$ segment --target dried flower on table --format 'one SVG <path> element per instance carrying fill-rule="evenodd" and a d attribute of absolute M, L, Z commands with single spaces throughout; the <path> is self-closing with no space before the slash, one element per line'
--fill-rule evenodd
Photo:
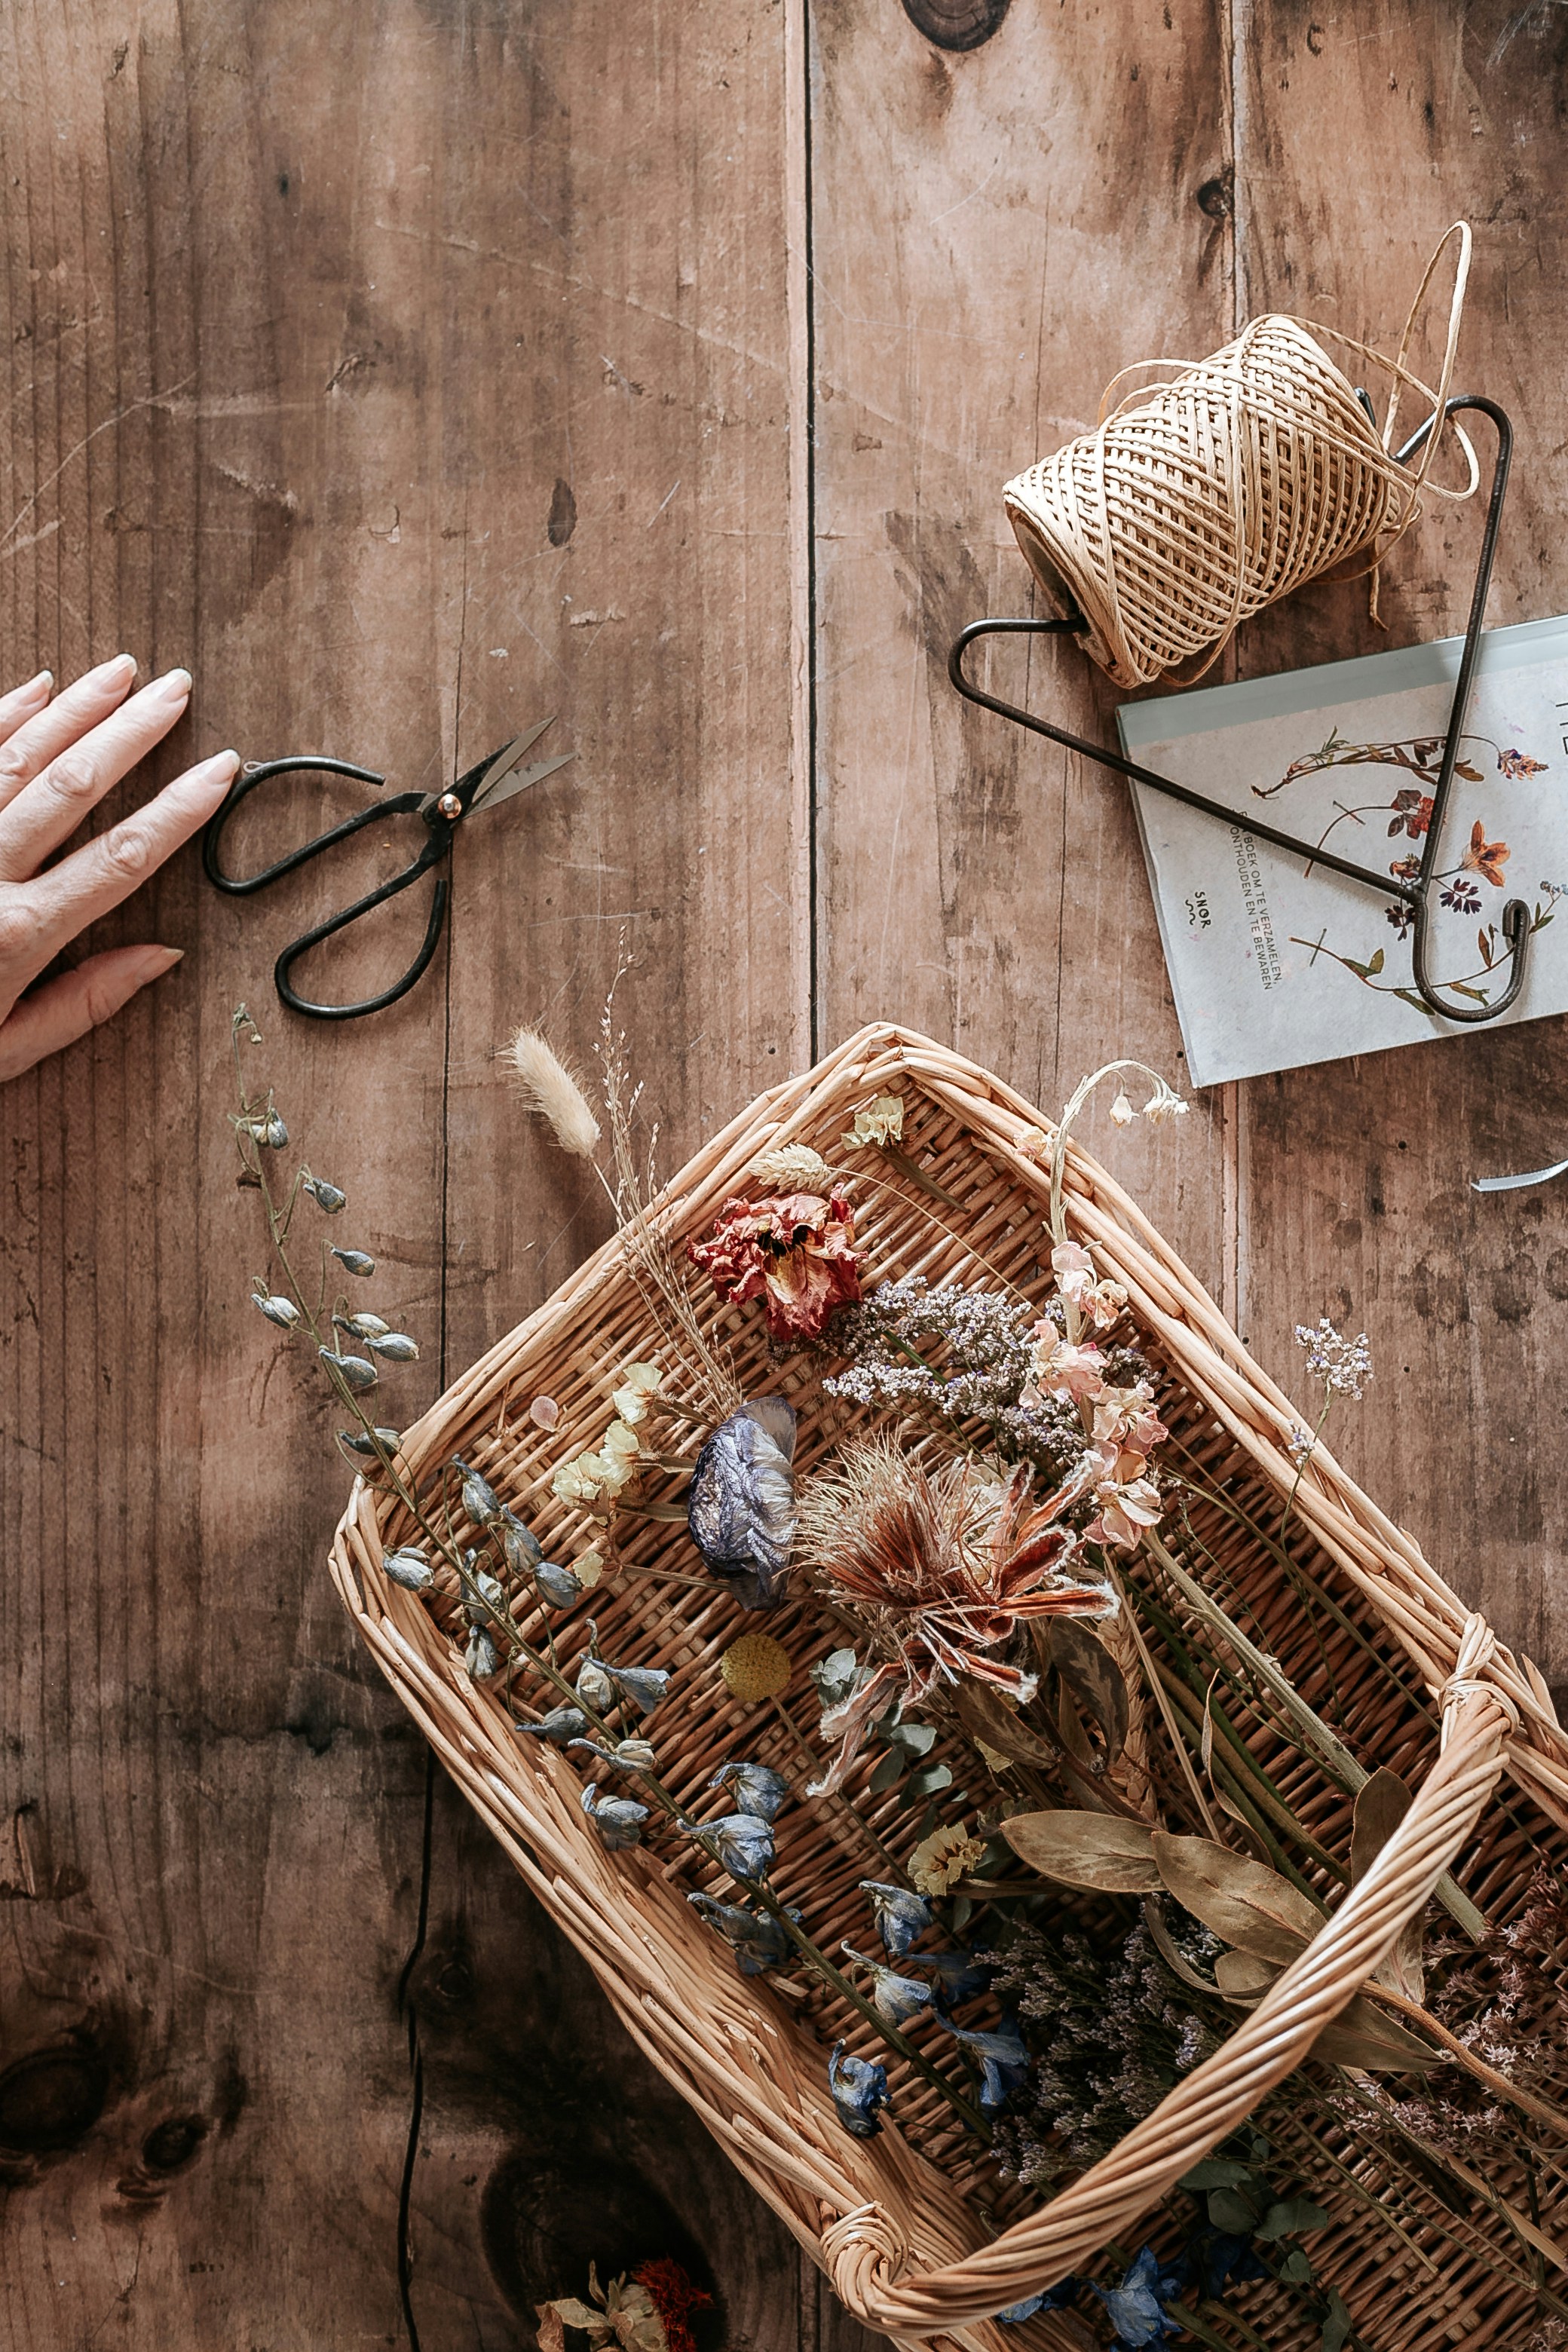
<path fill-rule="evenodd" d="M 774 1843 L 770 1822 L 752 1813 L 738 1811 L 711 1822 L 700 1823 L 682 1820 L 681 1826 L 689 1836 L 712 1856 L 733 1879 L 750 1884 L 765 1876 L 773 1860 Z"/>
<path fill-rule="evenodd" d="M 360 1278 L 368 1278 L 376 1272 L 376 1260 L 367 1253 L 355 1249 L 344 1249 L 334 1245 L 331 1249 L 331 1255 L 338 1259 L 347 1272 Z"/>
<path fill-rule="evenodd" d="M 772 1397 L 752 1401 L 728 1418 L 703 1444 L 694 1466 L 688 1501 L 688 1523 L 691 1537 L 710 1571 L 726 1581 L 738 1603 L 745 1610 L 767 1609 L 776 1602 L 797 1529 L 794 1467 L 795 1413 L 784 1398 Z"/>
<path fill-rule="evenodd" d="M 739 1303 L 761 1297 L 770 1333 L 779 1342 L 816 1339 L 836 1309 L 860 1297 L 853 1211 L 846 1195 L 837 1191 L 826 1196 L 803 1191 L 753 1202 L 737 1199 L 726 1203 L 709 1238 L 689 1244 L 690 1258 L 708 1275 L 721 1300 Z"/>
<path fill-rule="evenodd" d="M 507 1052 L 526 1108 L 545 1119 L 562 1148 L 571 1155 L 592 1160 L 600 1140 L 600 1127 L 578 1082 L 536 1027 L 524 1025 L 518 1030 Z"/>
<path fill-rule="evenodd" d="M 1029 1503 L 1030 1469 L 1022 1465 L 1005 1484 L 959 1460 L 929 1469 L 888 1438 L 854 1439 L 841 1450 L 835 1467 L 809 1482 L 801 1497 L 801 1555 L 817 1570 L 826 1596 L 864 1617 L 883 1654 L 875 1668 L 823 1715 L 822 1736 L 841 1741 L 837 1756 L 812 1793 L 839 1788 L 876 1715 L 896 1696 L 917 1705 L 937 1687 L 969 1676 L 1021 1701 L 1033 1696 L 1037 1677 L 997 1654 L 1025 1622 L 1061 1614 L 1111 1615 L 1119 1604 L 1108 1586 L 1067 1576 L 1080 1542 L 1065 1517 L 1105 1469 L 1099 1452 L 1086 1451 L 1074 1477 L 1038 1505 Z"/>
<path fill-rule="evenodd" d="M 940 2010 L 936 2011 L 939 2023 L 980 2063 L 982 2074 L 979 2106 L 987 2116 L 998 2116 L 1013 2094 L 1024 2085 L 1029 2072 L 1029 2053 L 1016 2031 L 1009 2026 L 997 2029 L 968 2029 L 960 2026 Z"/>
<path fill-rule="evenodd" d="M 622 1423 L 635 1427 L 644 1421 L 663 1386 L 663 1372 L 655 1362 L 634 1362 L 626 1367 L 620 1376 L 620 1383 L 612 1393 L 612 1402 Z"/>
<path fill-rule="evenodd" d="M 882 2130 L 877 2111 L 889 2103 L 887 2073 L 881 2065 L 847 2053 L 846 2044 L 840 2041 L 834 2048 L 829 2060 L 828 2087 L 840 2121 L 848 2134 L 861 2139 L 877 2136 Z"/>
<path fill-rule="evenodd" d="M 902 1097 L 893 1092 L 879 1097 L 858 1111 L 851 1128 L 842 1139 L 846 1149 L 856 1149 L 867 1146 L 881 1147 L 900 1141 L 903 1130 L 904 1103 Z"/>
<path fill-rule="evenodd" d="M 752 1761 L 731 1761 L 722 1765 L 708 1782 L 708 1788 L 728 1788 L 737 1810 L 771 1822 L 775 1819 L 789 1792 L 789 1781 L 773 1768 Z"/>
<path fill-rule="evenodd" d="M 859 1890 L 868 1897 L 880 1939 L 890 1957 L 900 1958 L 910 1954 L 916 1937 L 934 1926 L 934 1915 L 929 1903 L 920 1895 L 884 1882 L 859 1882 Z"/>
<path fill-rule="evenodd" d="M 580 1707 L 559 1706 L 552 1709 L 536 1722 L 518 1721 L 512 1727 L 519 1732 L 539 1737 L 553 1744 L 564 1747 L 588 1730 L 588 1717 Z"/>
<path fill-rule="evenodd" d="M 1360 1401 L 1363 1393 L 1363 1383 L 1373 1377 L 1369 1344 L 1364 1331 L 1352 1340 L 1341 1334 L 1326 1316 L 1314 1328 L 1298 1324 L 1294 1331 L 1297 1341 L 1307 1352 L 1309 1373 L 1322 1381 L 1329 1395 L 1347 1395 Z"/>
<path fill-rule="evenodd" d="M 971 1835 L 961 1823 L 940 1826 L 919 1843 L 910 1858 L 909 1874 L 916 1888 L 928 1895 L 942 1895 L 970 1874 L 985 1854 L 986 1840 Z"/>
<path fill-rule="evenodd" d="M 1168 2340 L 1185 2332 L 1185 2320 L 1175 2302 L 1186 2284 L 1186 2274 L 1181 2268 L 1167 2269 L 1152 2246 L 1144 2245 L 1117 2288 L 1105 2288 L 1094 2284 L 1091 2289 L 1104 2305 L 1115 2330 L 1113 2352 L 1143 2352 L 1143 2347 Z"/>
<path fill-rule="evenodd" d="M 424 1550 L 417 1546 L 405 1545 L 384 1555 L 382 1565 L 385 1573 L 394 1582 L 409 1591 L 421 1591 L 429 1588 L 434 1580 L 434 1570 Z"/>
<path fill-rule="evenodd" d="M 751 1976 L 783 1968 L 795 1949 L 783 1924 L 767 1912 L 755 1912 L 722 1903 L 701 1892 L 688 1894 L 689 1904 L 732 1947 L 740 1974 Z M 787 1918 L 798 1925 L 803 1916 L 796 1910 L 790 1910 Z"/>
<path fill-rule="evenodd" d="M 863 1956 L 846 1941 L 841 1948 L 846 1957 L 866 1970 L 872 1979 L 871 2002 L 885 2023 L 900 2029 L 912 2018 L 931 2007 L 935 1999 L 934 1989 L 925 1981 L 900 1974 L 887 1965 Z"/>
<path fill-rule="evenodd" d="M 301 1188 L 325 1214 L 340 1213 L 346 1204 L 346 1195 L 340 1188 L 303 1171 L 300 1180 Z"/>
<path fill-rule="evenodd" d="M 582 1790 L 581 1808 L 594 1823 L 607 1852 L 626 1850 L 641 1843 L 642 1824 L 648 1817 L 649 1808 L 629 1798 L 605 1797 L 595 1784 L 589 1784 Z"/>
<path fill-rule="evenodd" d="M 269 1295 L 260 1286 L 250 1293 L 252 1302 L 268 1320 L 286 1331 L 297 1328 L 301 1319 L 300 1310 L 292 1299 L 278 1295 Z"/>
<path fill-rule="evenodd" d="M 787 1687 L 793 1675 L 789 1654 L 784 1644 L 763 1633 L 742 1634 L 721 1653 L 719 1663 L 721 1675 L 733 1696 L 744 1703 L 779 1695 Z"/>

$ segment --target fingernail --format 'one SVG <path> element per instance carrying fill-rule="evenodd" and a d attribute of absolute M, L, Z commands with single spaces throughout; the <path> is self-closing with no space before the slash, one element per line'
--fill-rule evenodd
<path fill-rule="evenodd" d="M 226 783 L 237 773 L 240 764 L 239 755 L 232 749 L 227 749 L 213 756 L 202 764 L 202 772 L 216 780 L 219 777 Z"/>
<path fill-rule="evenodd" d="M 169 700 L 184 699 L 189 697 L 193 684 L 191 674 L 184 668 L 175 668 L 152 682 L 145 691 Z"/>
<path fill-rule="evenodd" d="M 107 687 L 129 682 L 135 673 L 136 664 L 134 657 L 127 653 L 121 653 L 89 673 L 86 681 Z"/>
<path fill-rule="evenodd" d="M 182 948 L 153 947 L 148 950 L 143 963 L 144 980 L 142 984 L 163 975 L 183 959 L 185 951 Z"/>
<path fill-rule="evenodd" d="M 19 690 L 21 697 L 31 698 L 45 694 L 53 683 L 53 672 L 47 668 L 40 671 Z"/>

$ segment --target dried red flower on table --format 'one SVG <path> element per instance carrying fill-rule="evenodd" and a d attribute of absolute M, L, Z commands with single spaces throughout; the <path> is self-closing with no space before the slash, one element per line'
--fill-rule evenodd
<path fill-rule="evenodd" d="M 861 1297 L 852 1207 L 845 1195 L 836 1192 L 828 1197 L 801 1192 L 752 1202 L 738 1199 L 726 1203 L 708 1240 L 690 1244 L 690 1256 L 710 1276 L 721 1298 L 737 1303 L 762 1297 L 770 1333 L 778 1340 L 817 1338 L 835 1309 Z"/>
<path fill-rule="evenodd" d="M 712 2296 L 696 2286 L 681 2266 L 670 2257 L 658 2257 L 640 2264 L 631 2274 L 646 2289 L 665 2327 L 668 2352 L 696 2352 L 695 2339 L 688 2324 L 689 2315 L 694 2310 L 712 2305 Z"/>

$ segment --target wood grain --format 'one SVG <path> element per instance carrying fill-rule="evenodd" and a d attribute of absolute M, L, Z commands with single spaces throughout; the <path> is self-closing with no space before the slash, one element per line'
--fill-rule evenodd
<path fill-rule="evenodd" d="M 527 1016 L 585 1055 L 622 937 L 635 960 L 617 1008 L 679 1154 L 799 1050 L 806 996 L 792 961 L 787 428 L 781 18 L 768 5 L 629 22 L 611 7 L 345 10 L 211 5 L 18 9 L 3 31 L 0 121 L 9 210 L 0 637 L 7 673 L 75 669 L 122 644 L 199 679 L 184 751 L 331 750 L 426 787 L 551 711 L 574 763 L 458 848 L 449 945 L 420 990 L 374 1024 L 334 1031 L 282 1017 L 268 976 L 282 940 L 410 854 L 406 835 L 374 827 L 352 869 L 310 873 L 251 905 L 217 900 L 184 856 L 106 937 L 170 937 L 192 950 L 179 975 L 107 1031 L 4 1097 L 5 1784 L 0 2107 L 7 2188 L 0 2341 L 32 2347 L 528 2342 L 533 2301 L 654 2251 L 683 2252 L 722 2299 L 706 2343 L 856 2345 L 778 2227 L 624 2042 L 589 1982 L 458 1802 L 347 1634 L 320 1568 L 346 1482 L 312 1380 L 244 1303 L 261 1239 L 227 1141 L 229 1008 L 248 998 L 296 1146 L 351 1193 L 341 1232 L 379 1257 L 374 1302 L 426 1344 L 385 1392 L 400 1419 L 555 1282 L 606 1229 L 597 1187 L 523 1129 L 494 1049 Z M 305 968 L 325 995 L 391 977 L 419 917 L 405 899 L 374 936 Z M 280 789 L 234 845 L 241 866 L 355 802 L 329 785 Z"/>
<path fill-rule="evenodd" d="M 1568 1284 L 1568 1200 L 1560 1189 L 1485 1199 L 1468 1190 L 1471 1176 L 1535 1167 L 1558 1158 L 1568 1105 L 1562 1020 L 1447 1040 L 1260 1082 L 1246 1089 L 1244 1328 L 1265 1363 L 1289 1367 L 1291 1323 L 1325 1314 L 1371 1334 L 1377 1376 L 1363 1405 L 1344 1410 L 1330 1436 L 1349 1468 L 1419 1539 L 1440 1571 L 1558 1682 L 1568 1678 L 1568 1621 L 1562 1576 L 1568 1497 L 1553 1471 L 1563 1418 L 1554 1373 Z M 1464 386 L 1492 394 L 1513 415 L 1519 441 L 1487 620 L 1497 626 L 1568 609 L 1568 568 L 1559 520 L 1568 483 L 1568 404 L 1559 356 L 1564 142 L 1561 100 L 1568 33 L 1560 15 L 1495 5 L 1441 17 L 1382 5 L 1315 26 L 1283 9 L 1253 19 L 1242 81 L 1251 168 L 1237 174 L 1237 219 L 1247 309 L 1296 308 L 1375 342 L 1395 339 L 1427 255 L 1452 218 L 1471 219 L 1477 245 L 1459 360 Z M 1257 672 L 1462 630 L 1482 522 L 1478 505 L 1435 511 L 1394 555 L 1383 597 L 1385 635 L 1370 627 L 1363 590 L 1317 587 L 1243 635 L 1241 662 Z"/>

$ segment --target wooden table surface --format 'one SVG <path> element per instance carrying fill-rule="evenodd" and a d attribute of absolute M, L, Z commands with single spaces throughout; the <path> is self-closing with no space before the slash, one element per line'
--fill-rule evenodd
<path fill-rule="evenodd" d="M 186 961 L 110 1026 L 2 1095 L 4 1794 L 0 1982 L 0 2343 L 31 2351 L 306 2352 L 530 2345 L 534 2300 L 662 2245 L 710 2268 L 733 2352 L 864 2346 L 792 2244 L 633 2053 L 348 1635 L 321 1561 L 348 1482 L 313 1382 L 245 1303 L 260 1242 L 226 1132 L 230 1010 L 249 1003 L 295 1142 L 352 1197 L 342 1232 L 379 1256 L 378 1302 L 426 1342 L 388 1391 L 403 1419 L 542 1297 L 606 1231 L 595 1190 L 528 1133 L 494 1056 L 525 1016 L 585 1056 L 623 935 L 636 961 L 618 1002 L 668 1168 L 761 1087 L 870 1016 L 898 1017 L 994 1067 L 1049 1108 L 1100 1059 L 1132 1050 L 1179 1076 L 1178 1040 L 1128 805 L 1100 774 L 959 704 L 942 666 L 960 624 L 1028 604 L 998 491 L 1009 473 L 1092 419 L 1103 381 L 1133 359 L 1207 352 L 1257 310 L 1286 307 L 1389 343 L 1436 235 L 1462 213 L 1478 233 L 1461 374 L 1514 412 L 1519 458 L 1489 618 L 1501 625 L 1564 607 L 1564 9 L 1511 0 L 1373 0 L 1321 13 L 1281 0 L 1017 0 L 984 47 L 944 55 L 889 0 L 20 0 L 0 16 L 6 388 L 0 412 L 0 649 L 7 679 L 132 650 L 148 669 L 188 664 L 197 689 L 161 772 L 201 752 L 330 750 L 426 788 L 548 713 L 573 764 L 457 846 L 454 919 L 437 968 L 396 1010 L 344 1028 L 295 1021 L 273 1000 L 270 958 L 346 881 L 312 873 L 254 905 L 217 899 L 188 851 L 101 936 L 182 942 Z M 1303 1388 L 1289 1327 L 1324 1313 L 1371 1333 L 1377 1381 L 1337 1448 L 1454 1583 L 1562 1681 L 1568 1191 L 1478 1202 L 1465 1177 L 1563 1152 L 1568 1073 L 1556 1022 L 1213 1091 L 1175 1130 L 1089 1135 L 1282 1377 Z M 1439 512 L 1393 559 L 1376 639 L 1358 588 L 1319 586 L 1242 634 L 1227 674 L 1259 673 L 1459 627 L 1479 515 Z M 1070 723 L 1108 735 L 1114 693 L 1062 650 L 1035 659 L 1031 691 Z M 252 849 L 354 803 L 351 787 L 279 789 Z M 409 901 L 374 945 L 317 967 L 325 983 L 393 971 Z M 358 870 L 390 873 L 406 853 L 390 824 Z"/>

